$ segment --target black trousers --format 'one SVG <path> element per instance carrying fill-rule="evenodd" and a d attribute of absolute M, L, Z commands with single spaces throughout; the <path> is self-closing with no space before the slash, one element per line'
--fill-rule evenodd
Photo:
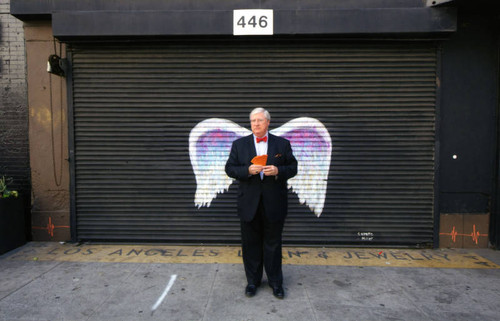
<path fill-rule="evenodd" d="M 264 213 L 264 207 L 261 199 L 256 214 L 252 221 L 248 222 L 241 220 L 242 252 L 245 271 L 248 284 L 260 285 L 263 274 L 263 267 L 265 269 L 269 284 L 273 286 L 282 285 L 283 281 L 282 268 L 282 234 L 284 221 L 272 222 L 267 219 Z"/>

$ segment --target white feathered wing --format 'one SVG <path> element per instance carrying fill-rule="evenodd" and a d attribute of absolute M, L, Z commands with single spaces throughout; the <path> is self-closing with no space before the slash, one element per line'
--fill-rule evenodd
<path fill-rule="evenodd" d="M 212 201 L 218 194 L 228 190 L 233 180 L 225 172 L 225 167 L 231 148 L 232 142 L 238 138 L 251 134 L 249 130 L 244 128 L 229 120 L 217 118 L 210 118 L 199 123 L 191 130 L 189 138 L 189 148 L 190 158 L 196 180 L 197 187 L 195 195 L 195 205 L 199 208 L 203 206 L 209 207 Z"/>
<path fill-rule="evenodd" d="M 307 117 L 302 117 L 291 120 L 280 127 L 270 131 L 272 134 L 286 138 L 291 142 L 293 153 L 298 162 L 298 172 L 296 176 L 288 180 L 288 186 L 298 195 L 300 203 L 308 205 L 318 218 L 323 211 L 326 195 L 328 175 L 330 166 L 331 158 L 332 146 L 330 134 L 323 124 L 316 119 Z"/>

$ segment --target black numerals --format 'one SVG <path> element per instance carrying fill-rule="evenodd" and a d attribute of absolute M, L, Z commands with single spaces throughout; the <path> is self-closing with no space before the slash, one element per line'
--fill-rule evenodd
<path fill-rule="evenodd" d="M 267 18 L 268 20 L 267 16 L 262 16 L 257 19 L 257 17 L 252 15 L 248 21 L 249 22 L 245 22 L 245 16 L 243 16 L 238 20 L 237 24 L 243 28 L 245 28 L 248 24 L 248 26 L 252 26 L 254 28 L 258 27 L 262 28 L 266 28 L 268 25 Z"/>

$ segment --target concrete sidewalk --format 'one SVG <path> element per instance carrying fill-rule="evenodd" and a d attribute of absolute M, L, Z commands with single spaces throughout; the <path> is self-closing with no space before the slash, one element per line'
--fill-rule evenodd
<path fill-rule="evenodd" d="M 134 263 L 94 261 L 43 260 L 36 256 L 19 255 L 30 251 L 35 244 L 31 243 L 23 247 L 0 257 L 0 320 L 215 320 L 447 320 L 500 320 L 500 251 L 486 250 L 474 250 L 463 255 L 495 263 L 486 268 L 407 267 L 395 266 L 302 265 L 284 264 L 284 271 L 286 296 L 284 300 L 275 299 L 265 281 L 253 299 L 244 296 L 245 279 L 242 265 L 237 263 Z M 166 288 L 173 275 L 177 276 L 167 294 Z M 151 310 L 156 303 L 157 310 Z"/>

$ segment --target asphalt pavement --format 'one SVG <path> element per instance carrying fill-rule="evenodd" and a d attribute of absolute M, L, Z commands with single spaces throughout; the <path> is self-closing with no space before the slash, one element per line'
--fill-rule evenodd
<path fill-rule="evenodd" d="M 174 248 L 157 246 L 131 250 L 104 245 L 96 247 L 54 243 L 30 243 L 22 247 L 0 256 L 0 320 L 76 320 L 211 320 L 215 321 L 258 320 L 459 320 L 473 321 L 500 320 L 500 252 L 491 249 L 406 251 L 354 249 L 284 249 L 284 287 L 287 295 L 284 300 L 275 299 L 265 279 L 254 297 L 248 298 L 244 295 L 245 279 L 237 248 L 227 248 L 229 259 L 213 259 L 221 255 L 218 249 Z M 330 261 L 324 259 L 327 255 L 338 259 Z M 300 257 L 308 252 L 311 257 Z M 438 264 L 426 264 L 435 260 Z"/>

